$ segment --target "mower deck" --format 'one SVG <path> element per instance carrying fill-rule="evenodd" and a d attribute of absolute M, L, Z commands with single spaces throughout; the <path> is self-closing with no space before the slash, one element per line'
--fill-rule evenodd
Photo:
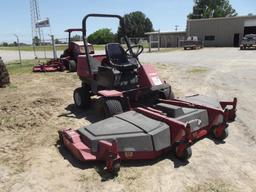
<path fill-rule="evenodd" d="M 223 139 L 222 135 L 224 130 L 226 130 L 228 125 L 227 122 L 233 120 L 236 110 L 236 99 L 232 102 L 221 102 L 202 96 L 193 96 L 184 99 L 183 101 L 177 100 L 163 100 L 151 107 L 139 107 L 132 110 L 78 129 L 79 130 L 66 129 L 59 132 L 60 137 L 66 147 L 72 152 L 75 157 L 81 161 L 92 161 L 101 160 L 105 161 L 109 171 L 116 171 L 115 167 L 120 165 L 120 160 L 152 159 L 156 158 L 164 153 L 168 152 L 173 147 L 175 147 L 175 153 L 178 158 L 187 159 L 191 156 L 191 150 L 189 155 L 190 146 L 196 141 L 205 137 L 214 131 L 216 138 Z M 226 109 L 229 104 L 230 109 Z"/>

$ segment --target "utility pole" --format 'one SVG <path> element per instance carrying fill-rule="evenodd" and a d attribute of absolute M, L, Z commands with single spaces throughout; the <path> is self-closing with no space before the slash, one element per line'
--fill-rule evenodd
<path fill-rule="evenodd" d="M 175 31 L 179 31 L 178 30 L 179 25 L 175 25 Z"/>
<path fill-rule="evenodd" d="M 17 39 L 18 48 L 19 54 L 19 59 L 21 65 L 22 63 L 21 55 L 20 44 L 18 35 L 14 34 L 14 35 Z"/>

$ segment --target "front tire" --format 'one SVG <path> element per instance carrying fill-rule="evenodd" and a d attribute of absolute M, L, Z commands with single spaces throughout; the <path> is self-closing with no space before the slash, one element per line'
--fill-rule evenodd
<path fill-rule="evenodd" d="M 76 106 L 76 107 L 81 108 L 85 108 L 89 106 L 91 102 L 90 93 L 88 88 L 86 87 L 82 87 L 78 88 L 74 91 L 73 96 L 74 102 Z"/>
<path fill-rule="evenodd" d="M 100 120 L 108 118 L 118 114 L 123 113 L 123 108 L 120 101 L 116 99 L 111 99 L 102 98 L 98 99 L 95 105 L 95 110 Z"/>

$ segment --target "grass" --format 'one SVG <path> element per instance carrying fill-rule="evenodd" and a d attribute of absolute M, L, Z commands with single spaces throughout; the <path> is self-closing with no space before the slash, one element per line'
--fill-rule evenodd
<path fill-rule="evenodd" d="M 52 51 L 52 46 L 50 45 L 46 45 L 48 46 L 36 46 L 36 51 Z M 0 50 L 5 51 L 18 51 L 18 47 L 0 47 Z M 33 51 L 33 46 L 22 46 L 20 47 L 21 51 Z M 67 45 L 57 45 L 56 48 L 57 51 L 64 51 L 67 47 Z M 97 50 L 103 50 L 105 49 L 105 45 L 94 45 L 94 49 Z"/>
<path fill-rule="evenodd" d="M 208 69 L 204 67 L 195 67 L 193 68 L 188 70 L 188 73 L 197 74 L 204 73 L 208 71 Z"/>
<path fill-rule="evenodd" d="M 32 67 L 39 62 L 37 61 L 39 60 L 24 60 L 23 59 L 22 64 L 18 64 L 18 61 L 14 61 L 9 63 L 6 65 L 7 69 L 10 74 L 10 75 L 14 75 L 28 73 L 32 73 Z M 45 60 L 40 60 L 40 62 L 43 62 L 47 60 Z"/>

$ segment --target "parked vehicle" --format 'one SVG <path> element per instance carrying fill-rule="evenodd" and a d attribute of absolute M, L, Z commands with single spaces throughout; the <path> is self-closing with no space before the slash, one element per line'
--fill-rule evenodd
<path fill-rule="evenodd" d="M 203 48 L 203 42 L 197 39 L 199 38 L 196 36 L 190 36 L 186 39 L 188 40 L 183 41 L 183 44 L 184 50 L 189 50 L 187 49 L 194 50 Z"/>
<path fill-rule="evenodd" d="M 242 41 L 240 46 L 240 50 L 244 50 L 254 48 L 256 49 L 256 34 L 247 34 L 249 35 L 245 35 Z"/>

